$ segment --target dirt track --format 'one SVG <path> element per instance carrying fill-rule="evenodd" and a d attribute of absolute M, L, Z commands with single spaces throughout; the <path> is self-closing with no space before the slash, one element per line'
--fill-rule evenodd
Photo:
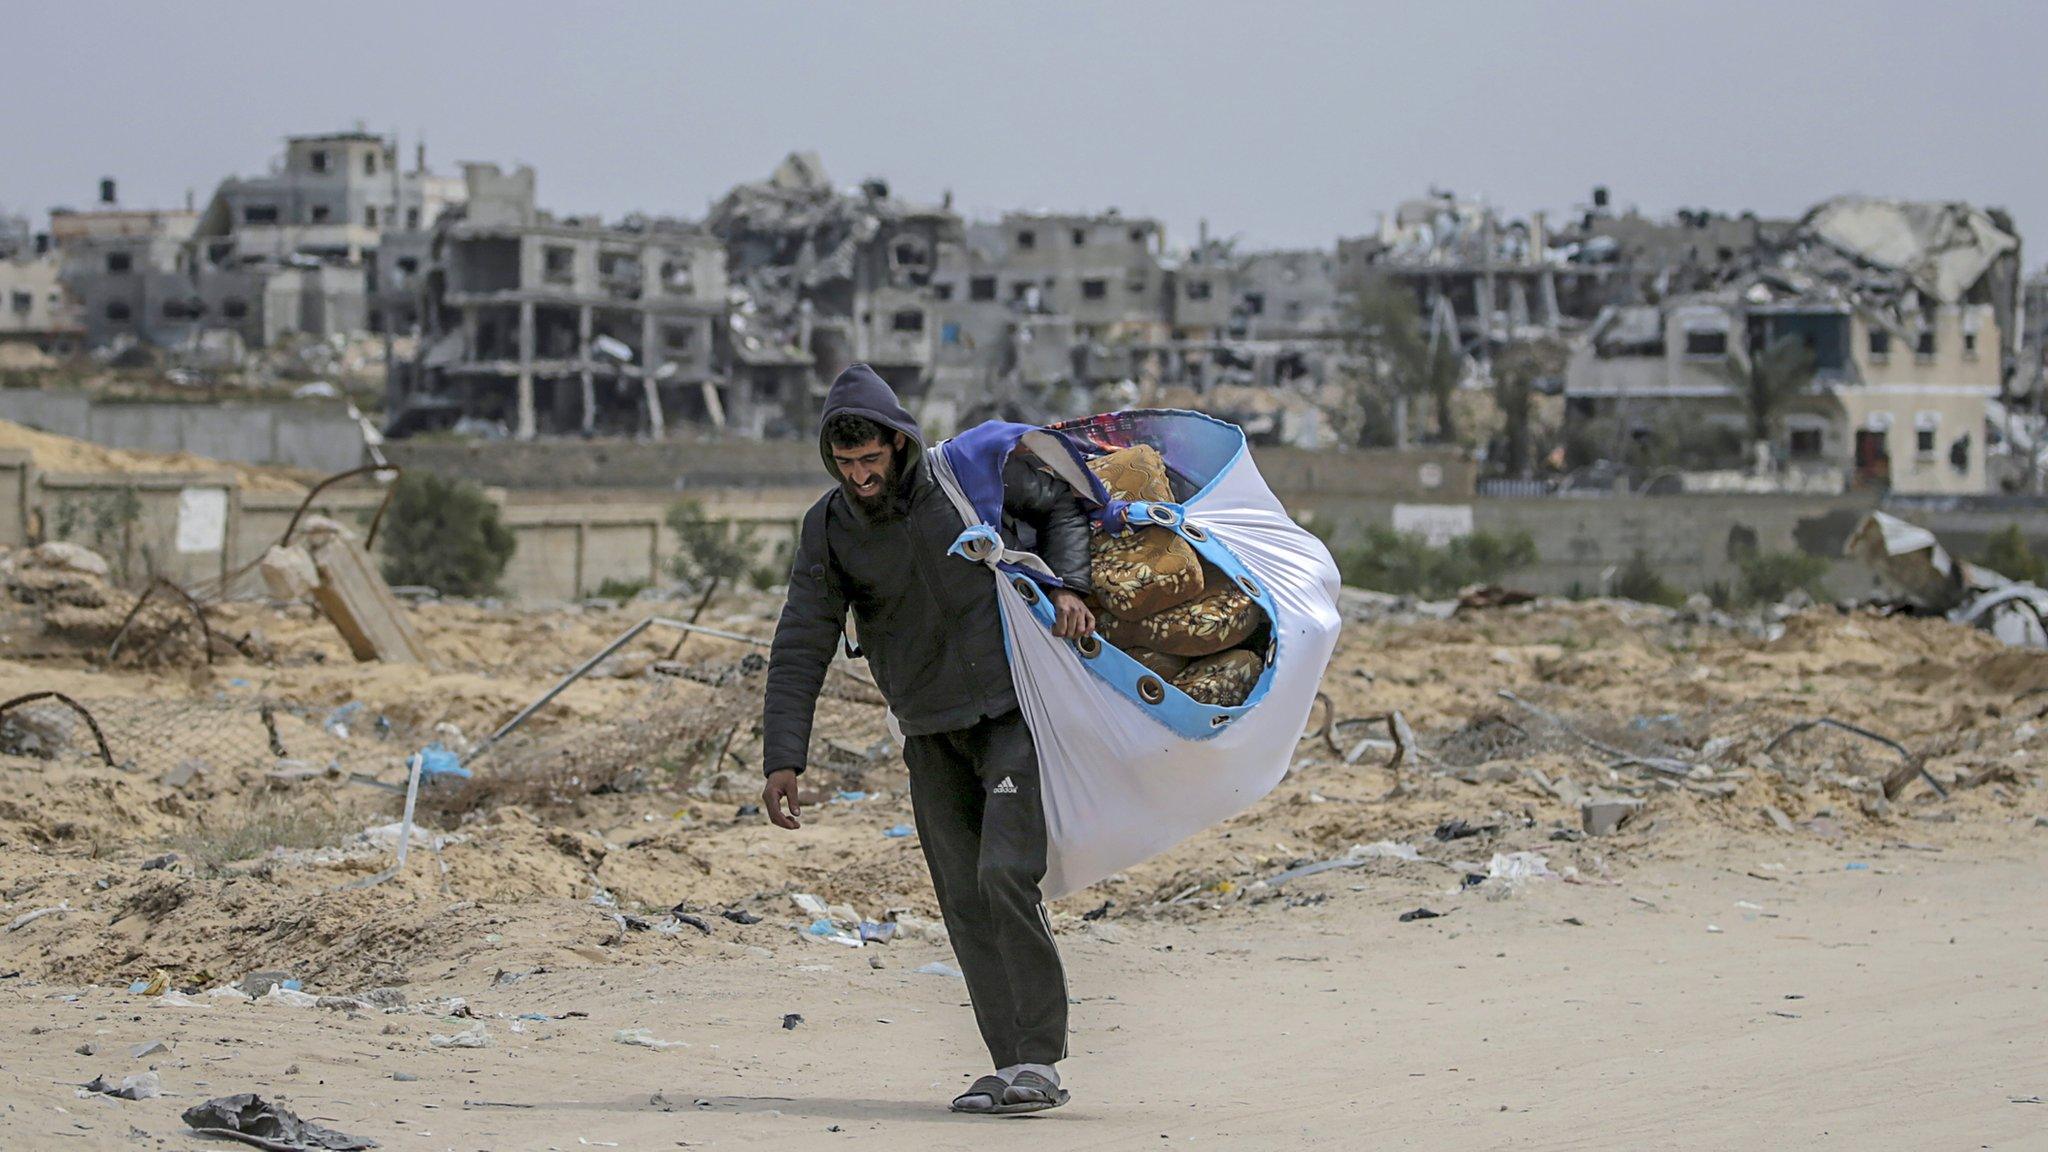
<path fill-rule="evenodd" d="M 1450 895 L 1434 864 L 1326 874 L 1297 882 L 1328 902 L 1183 923 L 1124 926 L 1066 937 L 1075 1005 L 1070 1108 L 1031 1120 L 952 1118 L 938 1107 L 979 1064 L 959 982 L 913 970 L 945 953 L 930 945 L 890 946 L 881 971 L 849 948 L 783 939 L 766 957 L 737 942 L 678 963 L 560 969 L 495 989 L 481 959 L 451 980 L 487 1020 L 493 1047 L 455 1052 L 429 1048 L 426 1037 L 469 1022 L 250 1006 L 181 1009 L 111 991 L 16 985 L 0 995 L 0 1028 L 11 1038 L 0 1140 L 8 1148 L 132 1148 L 131 1124 L 171 1148 L 215 1146 L 181 1136 L 175 1112 L 205 1095 L 258 1088 L 331 1125 L 401 1148 L 761 1147 L 1069 1148 L 1508 1148 L 2037 1147 L 2045 1106 L 2012 1102 L 2048 1093 L 2048 1041 L 2039 1028 L 2048 907 L 2040 898 L 2048 829 L 2006 847 L 1967 837 L 1938 852 L 1894 847 L 1860 856 L 1754 837 L 1652 864 L 1618 888 L 1547 882 L 1500 901 Z M 174 1098 L 135 1102 L 71 1098 L 68 1087 L 103 1071 L 136 1072 L 125 1046 L 162 1036 L 176 1048 L 151 1060 Z M 692 1046 L 656 1052 L 612 1041 L 630 1026 Z M 1426 902 L 1444 917 L 1405 925 L 1395 913 Z M 590 1017 L 511 1024 L 508 1016 L 573 1012 Z M 74 1054 L 89 1039 L 113 1057 Z"/>

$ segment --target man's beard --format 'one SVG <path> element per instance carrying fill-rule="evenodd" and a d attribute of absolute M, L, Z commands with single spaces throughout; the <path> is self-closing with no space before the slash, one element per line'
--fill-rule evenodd
<path fill-rule="evenodd" d="M 869 521 L 888 521 L 900 517 L 903 512 L 899 499 L 899 491 L 904 465 L 904 456 L 900 451 L 892 461 L 887 475 L 879 491 L 873 496 L 862 496 L 842 476 L 841 483 L 846 495 Z"/>

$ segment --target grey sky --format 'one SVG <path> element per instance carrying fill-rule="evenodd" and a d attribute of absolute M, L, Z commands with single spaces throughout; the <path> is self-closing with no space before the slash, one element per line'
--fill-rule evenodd
<path fill-rule="evenodd" d="M 99 176 L 117 175 L 128 206 L 179 206 L 189 188 L 202 201 L 223 174 L 262 172 L 286 133 L 366 126 L 426 140 L 437 168 L 468 158 L 535 164 L 543 205 L 564 212 L 697 214 L 732 182 L 760 177 L 790 148 L 816 149 L 841 184 L 880 173 L 904 195 L 933 200 L 950 187 L 962 211 L 990 216 L 1006 208 L 1119 209 L 1162 217 L 1176 241 L 1191 238 L 1198 218 L 1256 245 L 1315 245 L 1372 228 L 1378 212 L 1434 183 L 1521 210 L 1569 210 L 1597 182 L 1648 213 L 1695 205 L 1789 215 L 1836 191 L 1968 200 L 2011 208 L 2022 227 L 2048 219 L 2048 149 L 2042 148 L 2048 4 L 1857 3 L 1273 4 L 1230 2 L 1047 4 L 548 3 L 356 0 L 343 6 L 185 2 L 75 6 L 14 0 L 0 19 L 8 110 L 0 122 L 0 204 L 17 211 L 89 205 Z"/>

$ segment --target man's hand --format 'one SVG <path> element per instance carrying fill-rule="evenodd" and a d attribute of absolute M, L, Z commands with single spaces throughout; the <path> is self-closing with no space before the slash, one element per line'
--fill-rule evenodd
<path fill-rule="evenodd" d="M 791 830 L 800 829 L 798 791 L 798 773 L 792 769 L 780 769 L 769 774 L 763 792 L 763 807 L 770 821 L 778 827 Z"/>
<path fill-rule="evenodd" d="M 1055 589 L 1050 591 L 1050 600 L 1056 611 L 1056 618 L 1052 631 L 1056 637 L 1069 640 L 1083 638 L 1095 629 L 1095 618 L 1079 595 L 1067 589 Z"/>

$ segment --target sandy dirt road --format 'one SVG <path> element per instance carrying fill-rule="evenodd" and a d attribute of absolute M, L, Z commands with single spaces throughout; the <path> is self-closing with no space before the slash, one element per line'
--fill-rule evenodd
<path fill-rule="evenodd" d="M 0 1147 L 19 1148 L 223 1148 L 182 1131 L 177 1111 L 210 1095 L 252 1090 L 392 1149 L 768 1148 L 1077 1149 L 1201 1148 L 1622 1149 L 2048 1147 L 2048 1092 L 2048 884 L 2048 829 L 2016 830 L 2004 840 L 1852 853 L 1758 838 L 1669 853 L 1612 887 L 1544 882 L 1495 902 L 1451 893 L 1454 875 L 1431 864 L 1331 872 L 1298 882 L 1319 904 L 1259 908 L 1183 923 L 1126 922 L 1065 937 L 1075 1004 L 1070 1107 L 1033 1119 L 949 1117 L 940 1106 L 980 1064 L 962 984 L 914 969 L 947 954 L 924 943 L 854 951 L 822 943 L 740 946 L 685 964 L 561 968 L 496 987 L 488 962 L 473 963 L 432 991 L 465 995 L 493 1038 L 484 1050 L 434 1050 L 427 1039 L 468 1021 L 255 1006 L 178 1008 L 113 991 L 10 982 L 0 994 L 0 1032 L 9 1037 L 0 1094 Z M 75 1098 L 71 1087 L 98 1073 L 137 1073 L 149 1064 L 174 1096 L 138 1102 Z M 616 1043 L 615 1033 L 634 1026 L 691 1046 L 659 1052 Z M 170 1054 L 128 1061 L 127 1046 L 160 1037 L 174 1042 Z M 1424 904 L 1443 917 L 1400 924 L 1397 913 Z M 590 1015 L 516 1023 L 519 1013 Z"/>

